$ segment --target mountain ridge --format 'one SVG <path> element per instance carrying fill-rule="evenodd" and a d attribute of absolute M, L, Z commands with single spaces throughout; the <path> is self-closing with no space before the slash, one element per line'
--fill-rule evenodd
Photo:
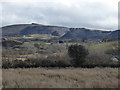
<path fill-rule="evenodd" d="M 120 30 L 110 31 L 104 31 L 95 29 L 81 28 L 71 28 L 60 26 L 45 25 L 33 23 L 31 24 L 20 24 L 5 26 L 1 28 L 2 30 L 2 34 L 3 38 L 5 36 L 20 36 L 32 34 L 50 34 L 54 36 L 58 36 L 63 39 L 66 38 L 85 38 L 96 39 L 111 38 L 118 38 Z"/>

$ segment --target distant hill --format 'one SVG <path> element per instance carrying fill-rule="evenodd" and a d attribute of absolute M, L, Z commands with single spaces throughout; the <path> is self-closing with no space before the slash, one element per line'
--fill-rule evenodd
<path fill-rule="evenodd" d="M 62 36 L 68 32 L 69 30 L 69 28 L 65 27 L 51 26 L 39 26 L 35 25 L 37 26 L 29 26 L 25 28 L 22 30 L 21 29 L 20 35 L 24 35 L 33 34 L 50 34 L 56 36 Z"/>
<path fill-rule="evenodd" d="M 85 28 L 72 28 L 57 26 L 42 25 L 40 24 L 33 23 L 31 24 L 23 24 L 13 25 L 2 27 L 2 33 L 3 37 L 6 36 L 20 36 L 32 34 L 50 34 L 54 36 L 60 36 L 61 39 L 65 39 L 69 38 L 67 39 L 75 38 L 79 39 L 80 38 L 97 39 L 110 38 L 118 38 L 119 35 L 120 37 L 119 31 L 120 33 L 120 30 L 110 31 L 94 30 L 89 29 Z"/>
<path fill-rule="evenodd" d="M 2 35 L 5 36 L 14 36 L 17 35 L 15 36 L 19 35 L 21 30 L 31 25 L 29 24 L 19 24 L 15 25 L 11 25 L 3 27 L 2 28 Z"/>
<path fill-rule="evenodd" d="M 69 28 L 65 27 L 53 26 L 44 25 L 32 23 L 33 24 L 23 24 L 13 25 L 2 27 L 2 35 L 5 36 L 20 36 L 32 34 L 49 34 L 57 36 L 63 36 L 68 30 L 69 32 Z"/>
<path fill-rule="evenodd" d="M 70 28 L 70 31 L 68 32 L 63 36 L 60 38 L 84 38 L 97 39 L 101 39 L 106 37 L 111 34 L 111 31 L 106 31 L 96 30 L 92 30 L 84 28 Z"/>

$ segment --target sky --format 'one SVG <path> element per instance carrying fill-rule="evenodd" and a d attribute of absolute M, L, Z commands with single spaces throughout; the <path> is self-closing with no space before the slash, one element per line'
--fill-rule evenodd
<path fill-rule="evenodd" d="M 78 28 L 82 27 L 94 29 L 109 30 L 114 30 L 118 29 L 118 1 L 120 0 L 4 0 L 0 1 L 0 12 L 1 10 L 0 19 L 0 26 L 5 26 L 15 24 L 28 24 L 35 23 L 49 25 L 54 25 L 67 27 L 74 28 Z"/>

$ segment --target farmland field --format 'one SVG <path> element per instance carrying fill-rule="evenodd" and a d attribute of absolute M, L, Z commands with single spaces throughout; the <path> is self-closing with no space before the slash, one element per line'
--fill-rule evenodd
<path fill-rule="evenodd" d="M 68 68 L 38 68 L 20 69 L 21 68 L 13 69 L 3 69 L 3 87 L 6 88 L 118 88 L 118 68 L 97 68 L 99 67 L 88 69 L 90 68 L 74 68 L 70 67 Z"/>

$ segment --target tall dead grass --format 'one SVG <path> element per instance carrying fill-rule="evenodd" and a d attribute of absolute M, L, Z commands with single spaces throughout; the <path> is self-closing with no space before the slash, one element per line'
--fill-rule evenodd
<path fill-rule="evenodd" d="M 60 68 L 62 69 L 56 68 L 38 68 L 20 69 L 21 68 L 15 69 L 3 69 L 3 74 L 2 72 L 3 79 L 2 83 L 4 88 L 118 88 L 118 68 L 95 68 L 91 69 L 85 68 L 74 68 L 70 67 L 72 68 Z"/>

